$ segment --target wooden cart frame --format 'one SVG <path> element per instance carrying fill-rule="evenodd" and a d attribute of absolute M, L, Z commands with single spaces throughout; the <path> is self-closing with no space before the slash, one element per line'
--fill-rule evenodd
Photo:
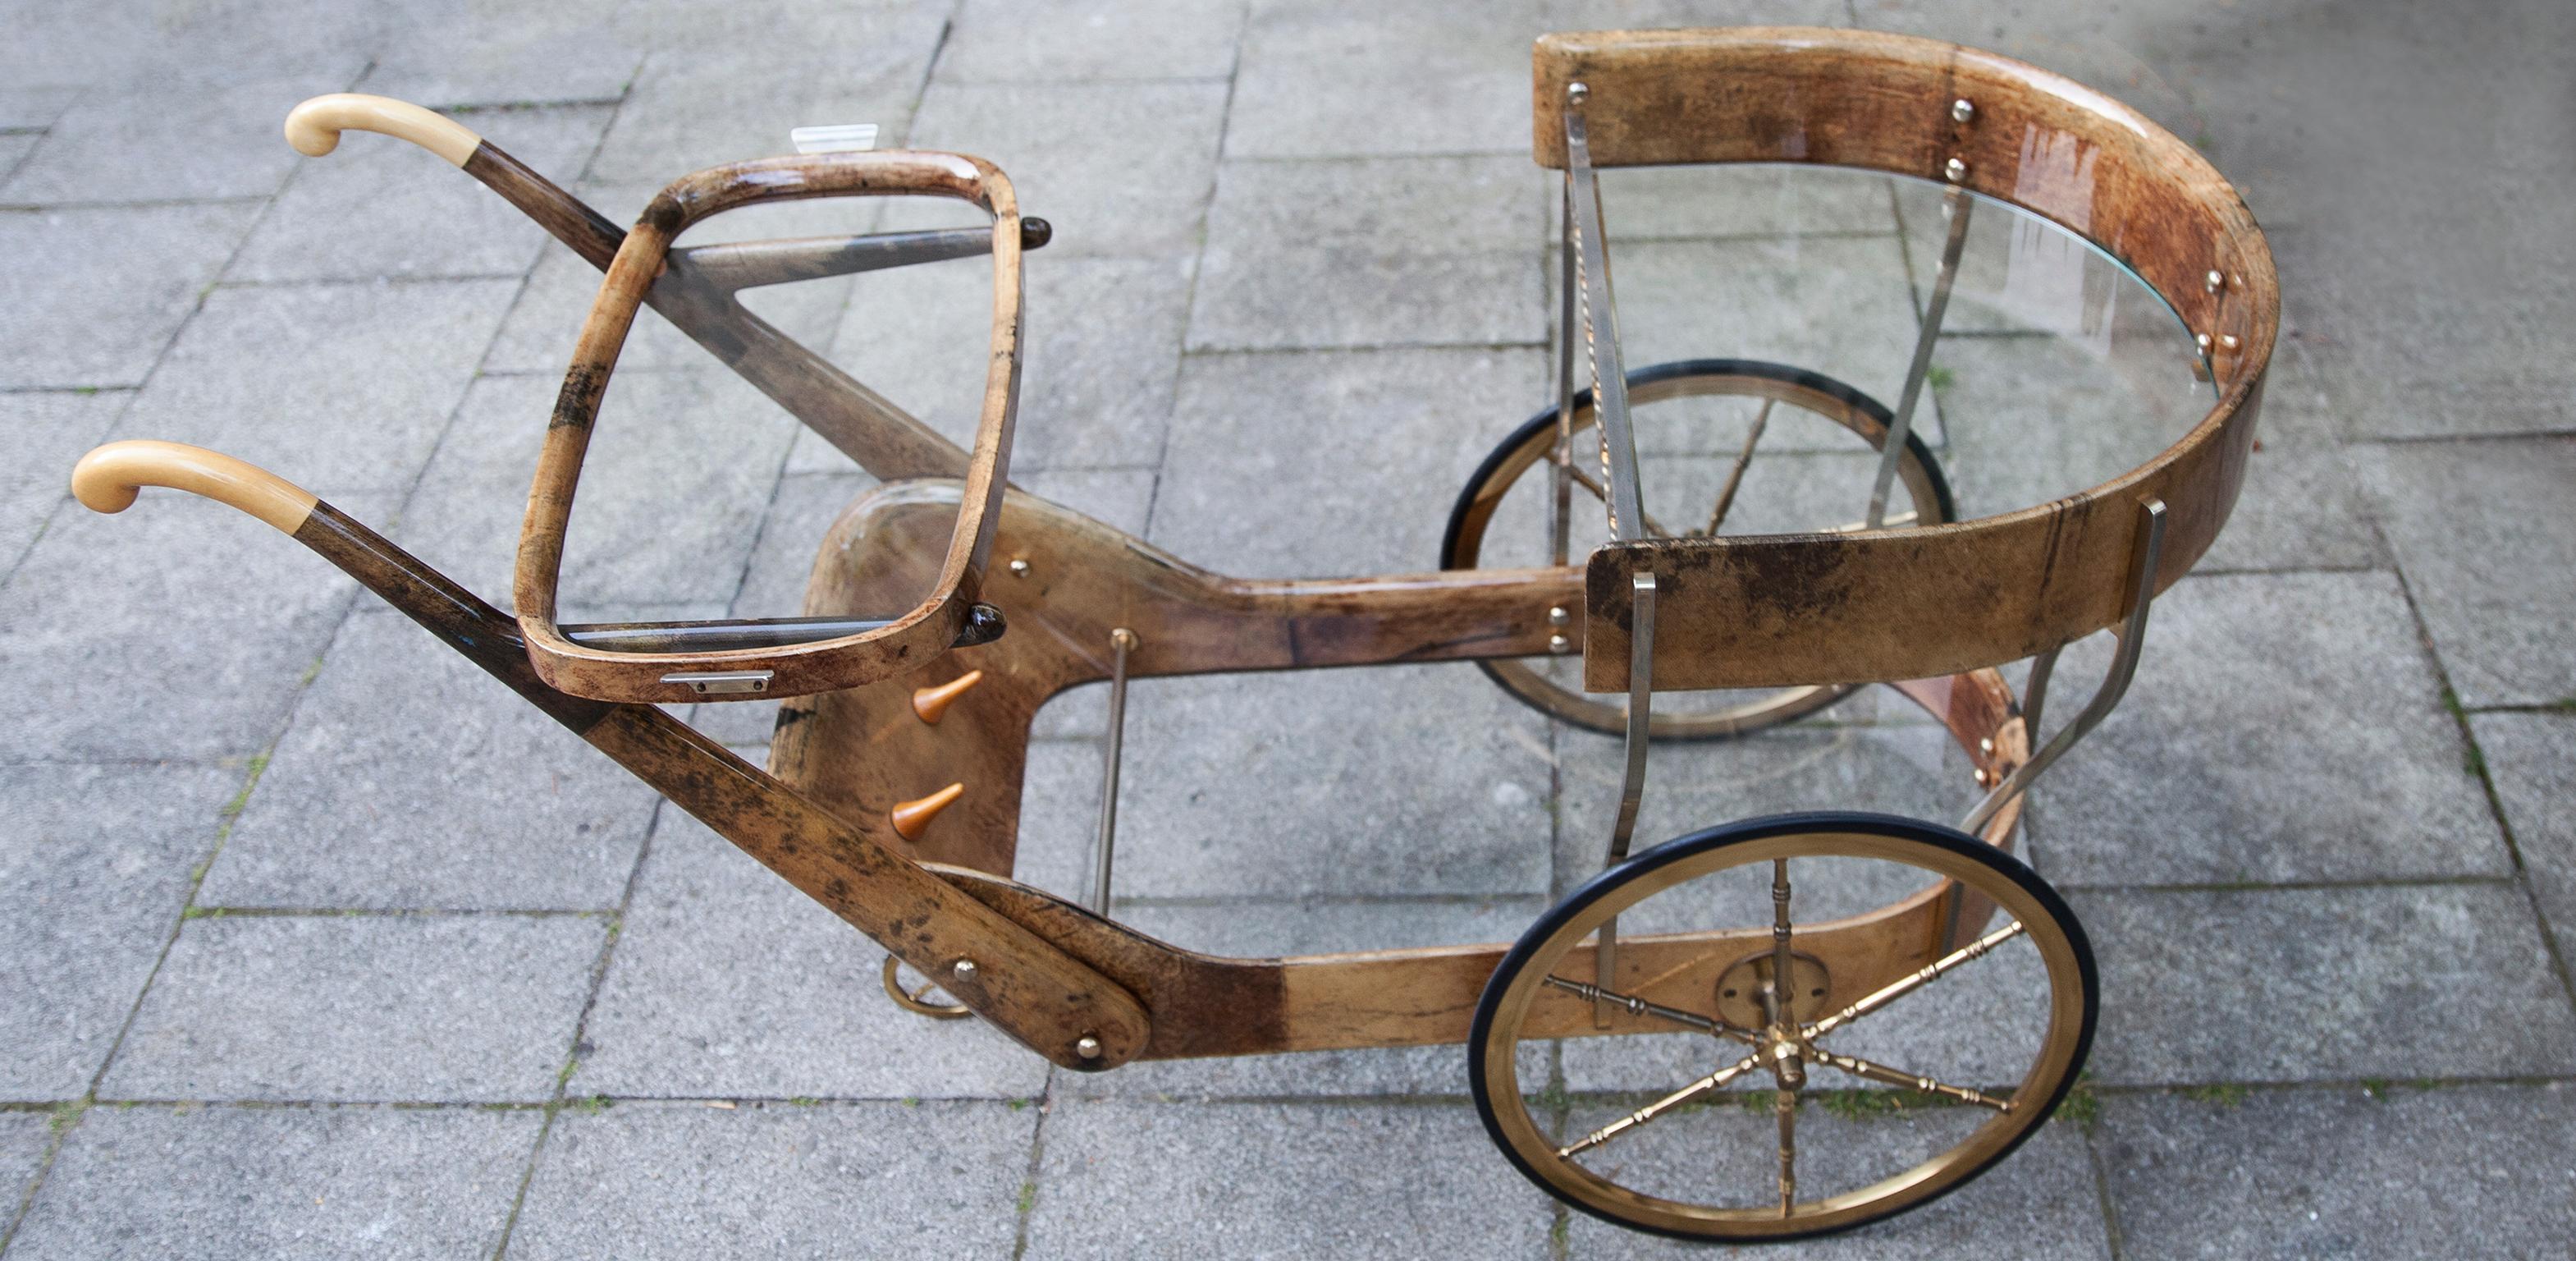
<path fill-rule="evenodd" d="M 1560 416 L 1574 414 L 1578 324 L 1605 446 L 1616 539 L 1579 563 L 1326 580 L 1260 581 L 1220 577 L 1007 482 L 1018 375 L 1022 251 L 1048 239 L 990 164 L 951 154 L 882 151 L 770 159 L 714 168 L 675 182 L 625 231 L 453 120 L 382 97 L 319 97 L 294 111 L 288 137 L 307 154 L 329 153 L 344 130 L 377 131 L 429 147 L 515 205 L 606 275 L 549 427 L 520 547 L 515 616 L 501 612 L 341 512 L 275 475 L 211 452 L 161 442 L 116 442 L 83 460 L 73 485 L 92 509 L 121 511 L 143 485 L 172 486 L 229 503 L 294 536 L 945 990 L 957 1003 L 1064 1068 L 1094 1072 L 1141 1060 L 1468 1041 L 1510 944 L 1284 958 L 1222 958 L 1176 948 L 1011 877 L 1030 721 L 1049 697 L 1078 684 L 1112 683 L 1109 786 L 1096 879 L 1104 905 L 1125 683 L 1147 676 L 1582 655 L 1587 690 L 1630 694 L 1630 776 L 1611 856 L 1625 857 L 1655 690 L 1889 683 L 1941 721 L 1991 791 L 1964 828 L 1993 851 L 2009 850 L 2028 781 L 2119 700 L 2153 599 L 2209 548 L 2236 499 L 2277 323 L 2276 281 L 2264 239 L 2232 187 L 2193 150 L 2128 108 L 2030 65 L 1944 43 L 1839 30 L 1746 29 L 1546 36 L 1536 46 L 1533 110 L 1537 162 L 1565 174 L 1567 242 Z M 2153 288 L 2196 334 L 2218 401 L 2194 429 L 2146 464 L 2104 485 L 2019 512 L 1976 520 L 1792 536 L 1656 538 L 1642 528 L 1593 171 L 1611 166 L 1802 162 L 1928 179 L 2018 207 L 2092 241 Z M 554 586 L 579 469 L 626 330 L 648 304 L 885 483 L 847 511 L 822 543 L 802 618 L 581 626 L 557 623 Z M 976 254 L 993 260 L 991 371 L 972 451 L 964 451 L 740 306 L 735 293 L 762 285 Z M 1594 923 L 1565 955 L 1595 988 L 1519 1002 L 1524 1037 L 1669 1030 L 1675 1017 L 1621 987 L 1642 974 L 1704 986 L 1738 956 L 1789 949 L 1786 876 L 1778 927 L 1621 939 Z M 2000 897 L 1951 879 L 1876 913 L 1796 928 L 1796 948 L 1830 969 L 1836 1003 L 1920 983 L 1974 948 Z M 752 201 L 897 193 L 951 197 L 990 213 L 991 229 L 671 248 L 690 223 Z M 2034 755 L 2039 702 L 2059 646 L 2108 627 L 2121 631 L 2121 657 L 2092 706 Z M 653 702 L 786 697 L 767 771 L 748 764 Z M 1881 526 L 1887 487 L 1925 364 L 1918 352 L 1867 524 Z M 2083 178 L 2028 160 L 2036 141 L 2081 149 Z M 2030 697 L 2020 704 L 1992 667 L 2035 658 Z M 1561 521 L 1570 438 L 1553 449 Z M 1692 1223 L 1629 1217 L 1630 1223 L 1694 1234 Z M 1876 1213 L 1807 1220 L 1829 1229 Z"/>

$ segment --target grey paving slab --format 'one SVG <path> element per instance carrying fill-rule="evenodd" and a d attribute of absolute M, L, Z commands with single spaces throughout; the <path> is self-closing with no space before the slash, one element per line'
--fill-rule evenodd
<path fill-rule="evenodd" d="M 1548 886 L 1549 771 L 1543 722 L 1464 665 L 1139 681 L 1130 689 L 1120 808 L 1119 889 L 1135 896 L 1370 894 L 1541 894 Z M 1060 818 L 1023 817 L 1023 836 L 1042 825 L 1086 829 L 1094 815 L 1088 809 L 1063 811 Z"/>
<path fill-rule="evenodd" d="M 524 272 L 553 238 L 508 203 L 427 150 L 375 136 L 351 136 L 348 145 L 323 159 L 306 159 L 228 270 L 227 279 L 260 281 L 424 276 L 515 275 Z M 611 106 L 454 111 L 450 116 L 537 171 L 567 176 L 581 167 L 609 123 Z"/>
<path fill-rule="evenodd" d="M 2126 1251 L 2164 1257 L 2420 1257 L 2468 1247 L 2488 1256 L 2554 1255 L 2576 1234 L 2576 1202 L 2566 1194 L 2576 1166 L 2565 1137 L 2576 1124 L 2576 1095 L 2564 1082 L 2533 1086 L 2259 1091 L 2239 1101 L 2195 1099 L 2161 1093 L 2107 1099 L 2098 1144 Z"/>
<path fill-rule="evenodd" d="M 1869 394 L 1891 409 L 1900 396 L 1917 331 L 1898 247 L 1892 237 L 1777 238 L 1713 240 L 1639 241 L 1617 251 L 1611 259 L 1625 362 L 1633 369 L 1669 361 L 1715 357 L 1759 360 L 1825 374 Z M 1919 403 L 1913 425 L 1931 445 L 1942 442 L 1944 409 L 1937 394 Z"/>
<path fill-rule="evenodd" d="M 69 1135 L 11 1248 L 12 1257 L 219 1256 L 431 1258 L 486 1254 L 498 1245 L 542 1118 L 533 1110 L 325 1108 L 218 1108 L 93 1108 Z"/>
<path fill-rule="evenodd" d="M 561 591 L 567 607 L 594 611 L 648 605 L 712 605 L 717 616 L 735 600 L 798 423 L 748 384 L 722 371 L 619 374 L 602 407 L 567 534 Z M 393 537 L 486 599 L 508 606 L 526 492 L 559 382 L 537 377 L 484 377 L 475 381 Z"/>
<path fill-rule="evenodd" d="M 979 0 L 961 7 L 939 60 L 937 76 L 941 82 L 1108 81 L 1226 77 L 1233 71 L 1244 14 L 1240 6 L 1196 3 L 1191 0 L 1157 0 L 1108 8 L 1063 0 Z"/>
<path fill-rule="evenodd" d="M 0 469 L 0 557 L 12 564 L 31 546 L 55 511 L 69 503 L 69 473 L 78 458 L 103 437 L 116 416 L 133 398 L 124 391 L 92 393 L 50 392 L 0 394 L 0 428 L 11 435 L 13 458 Z"/>
<path fill-rule="evenodd" d="M 79 95 L 79 88 L 65 85 L 37 84 L 19 84 L 0 90 L 0 127 L 40 131 L 50 125 Z"/>
<path fill-rule="evenodd" d="M 620 1103 L 597 1114 L 575 1111 L 560 1115 L 546 1143 L 512 1235 L 510 1255 L 536 1258 L 867 1255 L 1007 1256 L 1012 1250 L 1036 1109 L 937 1101 L 920 1103 L 747 1104 L 729 1111 L 693 1104 Z"/>
<path fill-rule="evenodd" d="M 2564 630 L 2576 613 L 2576 587 L 2559 579 L 2576 568 L 2576 502 L 2566 491 L 2576 480 L 2576 440 L 2538 439 L 2526 441 L 2356 446 L 2352 457 L 2452 686 L 2466 706 L 2555 703 L 2576 696 L 2576 642 Z"/>
<path fill-rule="evenodd" d="M 105 1099 L 545 1102 L 553 1093 L 608 925 L 604 916 L 208 916 L 184 924 L 99 1091 Z"/>
<path fill-rule="evenodd" d="M 1049 1071 L 1046 1062 L 978 1021 L 933 1022 L 896 1009 L 882 992 L 879 971 L 884 951 L 743 852 L 676 810 L 666 810 L 588 1027 L 586 1049 L 568 1088 L 572 1093 L 662 1097 L 1017 1098 L 1038 1095 Z"/>
<path fill-rule="evenodd" d="M 2576 802 L 2576 712 L 2543 714 L 2485 713 L 2472 718 L 2472 729 L 2544 916 L 2557 934 L 2563 958 L 2576 943 L 2576 817 L 2570 817 L 2570 802 Z"/>
<path fill-rule="evenodd" d="M 1185 256 L 1130 261 L 1057 256 L 1053 246 L 1029 258 L 1024 283 L 1027 318 L 1020 400 L 1010 466 L 1015 478 L 1051 468 L 1152 467 L 1160 458 L 1171 410 L 1192 267 Z M 992 313 L 991 264 L 974 257 L 860 277 L 833 343 L 835 362 L 961 447 L 972 446 L 986 381 Z M 804 467 L 849 467 L 847 459 L 819 437 L 806 437 Z"/>
<path fill-rule="evenodd" d="M 13 1207 L 21 1203 L 31 1183 L 45 1163 L 55 1144 L 53 1114 L 45 1111 L 0 1112 L 0 1193 Z"/>
<path fill-rule="evenodd" d="M 613 909 L 619 901 L 659 799 L 652 790 L 423 631 L 391 610 L 368 610 L 346 623 L 195 900 L 206 907 L 442 909 Z"/>
<path fill-rule="evenodd" d="M 1546 1248 L 1553 1202 L 1522 1180 L 1488 1144 L 1472 1109 L 1462 1104 L 1221 1104 L 1193 1107 L 1122 1101 L 1071 1101 L 1055 1104 L 1044 1130 L 1036 1200 L 1028 1219 L 1026 1256 L 1230 1257 L 1540 1255 Z"/>
<path fill-rule="evenodd" d="M 2109 1238 L 2083 1137 L 2071 1125 L 2048 1124 L 1998 1167 L 1942 1199 L 1885 1222 L 1844 1234 L 1793 1244 L 1799 1255 L 1831 1259 L 1979 1256 L 2030 1258 L 2110 1257 Z M 1701 1127 L 1637 1130 L 1623 1169 L 1656 1162 L 1675 1173 L 1674 1195 L 1712 1194 L 1711 1164 L 1728 1189 L 1742 1195 L 1774 1177 L 1775 1122 L 1765 1111 L 1703 1117 Z M 1956 1120 L 1940 1113 L 1845 1119 L 1812 1105 L 1799 1116 L 1801 1194 L 1813 1182 L 1819 1192 L 1855 1184 L 1868 1171 L 1896 1172 L 1898 1160 L 1932 1147 L 1934 1123 Z M 1709 1245 L 1633 1233 L 1576 1212 L 1568 1225 L 1566 1254 L 1570 1259 L 1709 1256 Z"/>
<path fill-rule="evenodd" d="M 10 258 L 13 300 L 0 310 L 0 384 L 17 387 L 130 385 L 141 382 L 253 221 L 257 206 L 234 204 L 58 208 L 0 212 L 0 251 Z"/>
<path fill-rule="evenodd" d="M 783 34 L 774 29 L 732 46 L 713 42 L 702 32 L 686 46 L 658 51 L 646 60 L 588 174 L 592 180 L 664 183 L 690 171 L 726 162 L 792 152 L 787 133 L 802 125 L 873 122 L 881 126 L 880 144 L 890 148 L 904 135 L 923 78 L 943 28 L 946 7 L 916 4 L 877 8 L 844 7 L 843 12 L 865 35 L 831 50 L 771 42 Z M 731 15 L 757 23 L 754 12 Z"/>
<path fill-rule="evenodd" d="M 2102 1014 L 2090 1068 L 2106 1084 L 2411 1078 L 2427 1070 L 2418 1046 L 2446 1046 L 2438 1071 L 2457 1078 L 2565 1074 L 2576 1061 L 2576 1027 L 2523 893 L 2512 885 L 2477 883 L 2304 889 L 2077 894 L 2070 898 L 2090 937 L 2102 972 Z"/>
<path fill-rule="evenodd" d="M 1279 902 L 1122 906 L 1116 911 L 1119 922 L 1185 949 L 1228 956 L 1259 957 L 1508 942 L 1518 937 L 1544 909 L 1544 900 L 1532 897 L 1465 902 L 1299 900 Z M 1468 1053 L 1460 1045 L 1365 1049 L 1136 1064 L 1105 1074 L 1061 1074 L 1052 1085 L 1056 1097 L 1116 1096 L 1166 1099 L 1466 1095 Z M 1546 1046 L 1539 1044 L 1531 1067 L 1544 1075 Z"/>
<path fill-rule="evenodd" d="M 10 803 L 0 836 L 0 988 L 0 1100 L 41 1101 L 77 1098 L 88 1089 L 150 976 L 186 899 L 192 871 L 214 849 L 219 812 L 239 787 L 239 771 L 178 765 L 83 766 L 54 764 L 0 768 L 0 795 Z"/>
<path fill-rule="evenodd" d="M 0 733 L 0 756 L 10 759 L 245 758 L 263 749 L 278 731 L 302 671 L 319 657 L 354 590 L 354 583 L 271 529 L 227 507 L 170 492 L 152 491 L 120 517 L 64 509 L 0 593 L 0 681 L 32 703 Z M 355 516 L 382 519 L 386 501 L 359 495 L 339 502 Z"/>
<path fill-rule="evenodd" d="M 2168 590 L 2153 610 L 2139 672 L 2118 710 L 2034 790 L 2034 815 L 2049 838 L 2050 878 L 2070 884 L 2229 883 L 2508 875 L 2512 867 L 2392 574 L 2366 573 L 2196 576 Z M 2053 710 L 2071 715 L 2110 662 L 2109 635 L 2070 648 L 2061 660 Z"/>
<path fill-rule="evenodd" d="M 1551 390 L 1543 351 L 1529 350 L 1412 349 L 1387 352 L 1193 357 L 1184 363 L 1162 482 L 1155 503 L 1151 541 L 1195 564 L 1246 577 L 1309 577 L 1416 572 L 1435 568 L 1448 507 L 1480 461 Z"/>
<path fill-rule="evenodd" d="M 1220 167 L 1187 339 L 1192 350 L 1538 342 L 1547 336 L 1540 272 L 1532 242 L 1539 236 L 1543 185 L 1522 157 L 1445 156 L 1286 162 L 1228 161 Z"/>
<path fill-rule="evenodd" d="M 619 22 L 615 0 L 575 0 L 511 14 L 508 22 L 456 21 L 432 8 L 394 10 L 386 15 L 394 30 L 381 46 L 359 90 L 440 108 L 467 105 L 613 100 L 624 93 L 639 67 L 648 41 L 645 34 Z"/>
<path fill-rule="evenodd" d="M 117 427 L 117 435 L 194 443 L 250 461 L 327 497 L 358 491 L 390 493 L 407 489 L 431 455 L 518 283 L 510 279 L 475 279 L 216 288 L 180 336 Z"/>
<path fill-rule="evenodd" d="M 16 204 L 190 200 L 269 196 L 282 185 L 298 157 L 279 135 L 284 118 L 294 106 L 310 96 L 345 90 L 364 67 L 361 59 L 334 58 L 270 78 L 225 79 L 217 82 L 153 83 L 130 88 L 87 91 L 49 125 L 43 144 L 0 190 L 0 201 Z"/>
<path fill-rule="evenodd" d="M 940 80 L 924 94 L 907 142 L 920 148 L 971 153 L 995 163 L 1009 177 L 1023 213 L 1047 219 L 1057 233 L 1045 250 L 1062 254 L 1159 257 L 1194 249 L 1215 173 L 1219 138 L 1224 130 L 1228 92 L 1223 82 L 1092 84 L 963 84 Z M 889 228 L 948 226 L 955 212 L 918 199 L 889 212 Z"/>
<path fill-rule="evenodd" d="M 19 166 L 33 151 L 41 138 L 40 133 L 0 133 L 0 180 L 15 171 Z"/>
<path fill-rule="evenodd" d="M 562 245 L 545 246 L 483 364 L 488 372 L 543 375 L 560 381 L 600 285 L 600 272 Z M 874 229 L 879 211 L 868 199 L 843 199 L 747 206 L 708 220 L 682 235 L 681 246 L 788 237 L 856 234 Z M 847 277 L 746 290 L 738 297 L 746 309 L 819 353 L 826 350 L 852 287 Z M 639 313 L 615 365 L 621 377 L 663 368 L 706 369 L 721 363 L 659 314 L 648 308 Z M 620 183 L 575 183 L 571 172 L 547 173 L 614 224 L 630 224 L 663 185 L 693 169 L 674 159 L 656 176 Z M 778 145 L 752 148 L 740 157 L 766 156 L 786 148 L 783 129 Z"/>
<path fill-rule="evenodd" d="M 371 6 L 243 5 L 222 9 L 161 9 L 149 4 L 74 6 L 29 5 L 13 12 L 12 44 L 0 53 L 0 65 L 13 81 L 30 86 L 68 85 L 167 93 L 175 108 L 187 108 L 179 94 L 187 87 L 215 91 L 229 84 L 317 73 L 317 67 L 346 67 L 347 77 L 355 77 L 382 28 Z"/>
<path fill-rule="evenodd" d="M 2349 457 L 2338 439 L 2325 396 L 2308 374 L 2305 350 L 2293 346 L 2278 350 L 2243 483 L 2225 529 L 2198 566 L 2203 569 L 2385 568 L 2389 556 Z"/>

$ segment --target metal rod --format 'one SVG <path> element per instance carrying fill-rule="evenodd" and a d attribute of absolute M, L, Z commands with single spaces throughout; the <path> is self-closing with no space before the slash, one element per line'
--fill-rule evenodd
<path fill-rule="evenodd" d="M 2131 602 L 2124 624 L 2116 630 L 2118 649 L 2098 692 L 2078 716 L 1998 785 L 1970 812 L 1960 828 L 1975 835 L 2007 804 L 2116 708 L 2130 684 L 2142 651 L 2143 638 L 2154 593 L 2168 513 L 2162 500 L 2150 500 L 2141 505 L 2137 542 L 2132 552 Z"/>
<path fill-rule="evenodd" d="M 1712 537 L 1717 534 L 1736 497 L 1757 445 L 1766 430 L 1768 419 L 1777 400 L 1765 398 L 1713 507 L 1705 534 Z"/>
<path fill-rule="evenodd" d="M 1568 177 L 1572 193 L 1582 299 L 1582 321 L 1590 356 L 1594 408 L 1606 464 L 1605 479 L 1610 485 L 1610 523 L 1613 536 L 1623 542 L 1645 537 L 1637 455 L 1627 400 L 1623 362 L 1602 227 L 1602 210 L 1598 185 L 1589 159 L 1583 113 L 1589 90 L 1580 83 L 1568 85 L 1568 107 L 1564 112 L 1568 149 Z"/>
<path fill-rule="evenodd" d="M 1113 651 L 1099 821 L 1092 868 L 1090 909 L 1105 917 L 1110 913 L 1117 808 L 1123 740 L 1123 726 L 1129 654 L 1140 641 L 1131 628 L 1119 627 L 1110 634 Z"/>
<path fill-rule="evenodd" d="M 990 228 L 959 229 L 784 239 L 700 246 L 669 251 L 675 259 L 724 292 L 914 265 L 987 254 L 993 246 Z M 1042 247 L 1052 234 L 1045 220 L 1022 220 L 1022 249 Z"/>
<path fill-rule="evenodd" d="M 1896 471 L 1908 444 L 1913 418 L 1950 297 L 1964 244 L 1973 201 L 1960 189 L 1952 188 L 1944 195 L 1949 221 L 1943 255 L 1895 415 L 1885 439 L 1865 517 L 1866 529 L 1881 529 Z"/>
<path fill-rule="evenodd" d="M 2038 741 L 2043 708 L 2051 679 L 2063 645 L 2056 645 L 2038 654 L 2033 659 L 2025 690 L 2023 713 L 2026 745 Z"/>
<path fill-rule="evenodd" d="M 1572 467 L 1574 339 L 1576 332 L 1576 250 L 1571 177 L 1569 173 L 1561 193 L 1561 240 L 1560 244 L 1557 391 L 1558 398 L 1550 525 L 1551 564 L 1561 567 L 1569 563 Z"/>
<path fill-rule="evenodd" d="M 1656 613 L 1657 577 L 1650 570 L 1632 574 L 1631 660 L 1626 722 L 1622 790 L 1605 866 L 1614 866 L 1627 858 L 1644 790 L 1650 737 L 1653 651 Z M 1595 983 L 1605 989 L 1616 987 L 1617 916 L 1613 915 L 1600 926 L 1596 949 Z M 1595 1003 L 1595 1026 L 1607 1028 L 1614 1006 L 1603 997 Z"/>

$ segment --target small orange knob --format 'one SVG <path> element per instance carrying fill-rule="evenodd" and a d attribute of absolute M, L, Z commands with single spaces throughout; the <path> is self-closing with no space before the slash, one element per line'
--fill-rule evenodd
<path fill-rule="evenodd" d="M 947 709 L 953 702 L 981 681 L 984 672 L 978 669 L 969 671 L 952 681 L 941 685 L 917 689 L 913 695 L 911 705 L 917 716 L 926 724 L 936 724 Z"/>
<path fill-rule="evenodd" d="M 895 831 L 906 841 L 916 840 L 936 816 L 963 796 L 965 789 L 962 783 L 952 784 L 924 798 L 897 804 L 889 812 L 889 819 Z"/>

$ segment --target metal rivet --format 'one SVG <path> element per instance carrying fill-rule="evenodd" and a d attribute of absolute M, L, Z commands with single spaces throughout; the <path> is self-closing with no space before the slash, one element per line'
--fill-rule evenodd
<path fill-rule="evenodd" d="M 2213 340 L 2209 334 L 2205 333 L 2195 334 L 2194 340 L 2196 348 L 2201 355 L 2206 356 L 2212 350 Z"/>
<path fill-rule="evenodd" d="M 1571 642 L 1565 635 L 1557 634 L 1549 637 L 1548 646 L 1550 653 L 1562 655 L 1568 653 L 1572 648 Z"/>
<path fill-rule="evenodd" d="M 1581 106 L 1588 98 L 1589 92 L 1588 85 L 1578 81 L 1567 84 L 1566 97 L 1569 104 Z"/>
<path fill-rule="evenodd" d="M 1985 768 L 1977 768 L 1974 773 L 1975 781 L 1980 787 L 1989 785 L 1990 774 Z"/>
<path fill-rule="evenodd" d="M 1103 1048 L 1101 1042 L 1097 1037 L 1086 1035 L 1077 1040 L 1075 1050 L 1080 1057 L 1087 1060 L 1100 1058 Z"/>
<path fill-rule="evenodd" d="M 1568 610 L 1561 606 L 1554 606 L 1549 609 L 1547 615 L 1548 623 L 1553 626 L 1563 626 L 1569 624 L 1570 616 Z"/>
<path fill-rule="evenodd" d="M 1963 98 L 1954 100 L 1950 108 L 1951 115 L 1954 121 L 1963 124 L 1971 122 L 1975 115 L 1975 107 L 1971 101 Z"/>
<path fill-rule="evenodd" d="M 1962 158 L 1952 157 L 1946 163 L 1944 169 L 1947 178 L 1954 183 L 1964 181 L 1969 169 L 1968 165 Z"/>
<path fill-rule="evenodd" d="M 1024 558 L 1015 558 L 1009 562 L 1008 568 L 1015 577 L 1026 578 L 1031 573 L 1032 565 Z"/>
<path fill-rule="evenodd" d="M 2229 350 L 2236 350 L 2241 344 L 2240 340 L 2236 335 L 2229 334 L 2219 337 L 2219 345 L 2223 348 Z"/>
<path fill-rule="evenodd" d="M 2206 273 L 2204 280 L 2206 291 L 2213 293 L 2220 292 L 2225 286 L 2227 280 L 2221 271 L 2213 269 Z"/>
<path fill-rule="evenodd" d="M 970 959 L 960 959 L 952 967 L 952 973 L 959 981 L 971 981 L 975 979 L 979 970 L 977 964 Z"/>
<path fill-rule="evenodd" d="M 1979 748 L 1981 752 L 1991 754 L 1994 749 L 1994 744 L 1991 738 L 1981 738 L 1979 742 Z"/>

